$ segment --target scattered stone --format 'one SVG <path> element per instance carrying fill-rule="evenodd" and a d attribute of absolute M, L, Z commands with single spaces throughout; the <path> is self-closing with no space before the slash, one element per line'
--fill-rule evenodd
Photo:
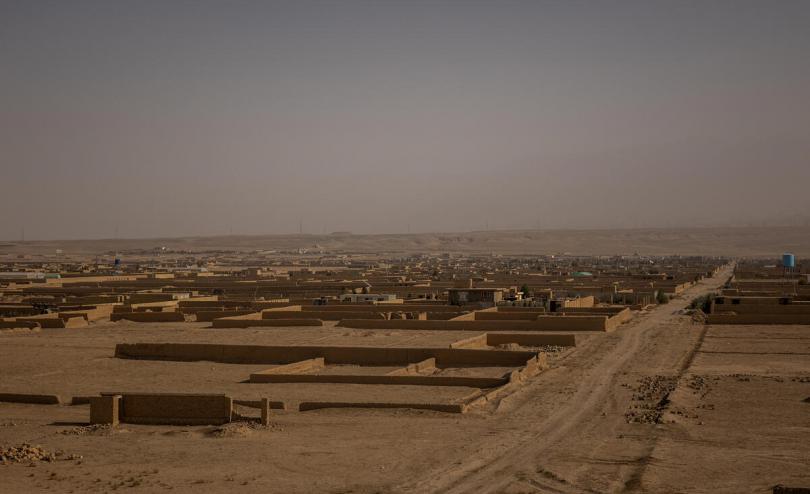
<path fill-rule="evenodd" d="M 708 318 L 706 314 L 701 310 L 693 310 L 688 313 L 690 317 L 693 324 L 706 324 Z"/>
<path fill-rule="evenodd" d="M 49 462 L 56 461 L 58 455 L 52 452 L 47 451 L 39 446 L 35 446 L 28 443 L 23 444 L 0 449 L 0 464 L 4 464 L 40 461 Z"/>
<path fill-rule="evenodd" d="M 94 425 L 83 426 L 79 426 L 69 429 L 59 431 L 59 434 L 68 435 L 86 435 L 105 436 L 123 432 L 127 432 L 127 430 L 113 427 L 109 424 L 92 424 Z"/>
<path fill-rule="evenodd" d="M 569 347 L 554 345 L 546 345 L 538 348 L 543 352 L 548 353 L 559 353 L 564 351 L 571 347 Z"/>
<path fill-rule="evenodd" d="M 710 382 L 710 378 L 706 376 L 693 375 L 686 382 L 686 387 L 692 390 L 693 394 L 699 395 L 702 399 L 711 391 Z"/>
<path fill-rule="evenodd" d="M 633 390 L 633 403 L 625 414 L 625 418 L 628 423 L 655 424 L 662 423 L 662 416 L 669 402 L 669 395 L 675 388 L 677 384 L 677 377 L 673 376 L 645 376 L 639 380 L 638 384 Z"/>
<path fill-rule="evenodd" d="M 258 431 L 279 431 L 284 430 L 276 424 L 271 424 L 268 426 L 264 426 L 258 421 L 240 421 L 227 424 L 220 427 L 216 427 L 208 431 L 206 435 L 210 437 L 217 438 L 244 437 L 252 434 Z"/>
<path fill-rule="evenodd" d="M 706 379 L 702 376 L 696 376 L 691 377 L 686 384 L 689 388 L 695 391 L 700 391 L 707 386 Z"/>

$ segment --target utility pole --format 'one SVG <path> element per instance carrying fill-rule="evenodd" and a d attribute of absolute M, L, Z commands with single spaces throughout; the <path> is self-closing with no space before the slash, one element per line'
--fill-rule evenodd
<path fill-rule="evenodd" d="M 303 222 L 302 218 L 299 218 L 299 234 L 302 234 L 303 232 Z"/>

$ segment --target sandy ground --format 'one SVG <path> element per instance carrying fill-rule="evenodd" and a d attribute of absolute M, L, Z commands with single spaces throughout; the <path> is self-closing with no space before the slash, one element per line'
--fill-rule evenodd
<path fill-rule="evenodd" d="M 694 360 L 680 381 L 663 421 L 673 424 L 662 431 L 652 456 L 657 460 L 648 466 L 642 478 L 653 489 L 663 490 L 676 481 L 687 491 L 713 486 L 717 491 L 742 492 L 779 483 L 790 486 L 810 486 L 810 403 L 803 401 L 810 396 L 810 326 L 711 326 Z M 684 476 L 683 471 L 696 472 L 695 476 Z"/>
<path fill-rule="evenodd" d="M 722 274 L 691 289 L 688 294 L 631 321 L 613 333 L 586 337 L 575 351 L 553 360 L 551 368 L 491 407 L 462 415 L 410 410 L 328 410 L 276 413 L 268 429 L 240 422 L 223 427 L 164 427 L 124 425 L 115 431 L 86 429 L 88 407 L 0 404 L 0 445 L 30 442 L 74 459 L 0 466 L 2 492 L 105 492 L 120 489 L 130 492 L 356 492 L 767 492 L 775 483 L 810 487 L 810 404 L 803 401 L 810 396 L 810 335 L 806 326 L 704 326 L 679 313 L 689 299 L 718 285 L 726 278 Z M 199 328 L 189 331 L 122 326 L 77 330 L 49 339 L 47 332 L 27 336 L 11 335 L 0 338 L 4 390 L 24 384 L 33 390 L 72 385 L 76 390 L 95 388 L 113 378 L 131 384 L 151 374 L 154 384 L 167 386 L 186 373 L 175 362 L 158 362 L 167 368 L 110 367 L 92 377 L 81 366 L 109 360 L 110 349 L 117 341 L 144 341 L 224 338 L 219 333 Z M 252 341 L 300 337 L 291 331 L 241 330 L 228 336 Z M 239 365 L 226 380 L 217 369 L 209 378 L 219 386 L 245 375 Z M 414 332 L 390 332 L 390 344 L 406 344 Z M 367 336 L 332 336 L 354 344 Z M 447 339 L 457 336 L 433 333 L 424 338 Z M 206 374 L 202 366 L 197 373 L 202 387 Z M 335 393 L 376 392 L 368 389 Z M 233 382 L 234 389 L 251 386 Z M 218 364 L 187 363 L 209 367 Z"/>
<path fill-rule="evenodd" d="M 468 331 L 376 331 L 336 328 L 332 321 L 322 328 L 212 329 L 209 323 L 164 324 L 112 323 L 107 322 L 77 329 L 45 330 L 28 335 L 18 333 L 1 336 L 0 359 L 4 364 L 0 392 L 22 392 L 60 395 L 64 401 L 70 401 L 71 397 L 95 395 L 103 391 L 134 392 L 204 392 L 227 393 L 235 399 L 256 400 L 268 396 L 295 406 L 302 401 L 376 401 L 400 403 L 457 403 L 473 394 L 474 388 L 445 386 L 441 387 L 337 384 L 268 384 L 246 383 L 251 373 L 267 369 L 270 365 L 243 365 L 206 362 L 178 362 L 120 359 L 114 358 L 115 343 L 159 342 L 202 343 L 400 347 L 424 346 L 447 347 L 450 343 L 472 336 Z M 463 370 L 447 369 L 447 374 L 489 377 L 500 377 L 514 368 L 484 367 Z M 362 373 L 383 374 L 399 367 L 328 366 L 324 373 Z"/>

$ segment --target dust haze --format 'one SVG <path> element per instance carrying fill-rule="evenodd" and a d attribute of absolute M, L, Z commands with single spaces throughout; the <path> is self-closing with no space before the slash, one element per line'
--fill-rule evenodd
<path fill-rule="evenodd" d="M 350 232 L 362 234 L 452 232 L 480 230 L 754 226 L 806 226 L 810 172 L 810 65 L 808 61 L 810 6 L 807 2 L 247 2 L 4 2 L 0 2 L 0 164 L 0 240 L 26 240 Z"/>

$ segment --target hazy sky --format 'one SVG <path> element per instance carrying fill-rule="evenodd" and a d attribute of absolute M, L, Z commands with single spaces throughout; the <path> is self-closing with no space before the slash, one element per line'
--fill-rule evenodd
<path fill-rule="evenodd" d="M 24 224 L 27 239 L 111 237 L 129 237 L 298 232 L 300 219 L 306 233 L 348 230 L 360 233 L 522 228 L 570 228 L 745 224 L 810 217 L 810 1 L 503 1 L 203 1 L 74 1 L 0 0 L 0 239 L 17 240 Z"/>

